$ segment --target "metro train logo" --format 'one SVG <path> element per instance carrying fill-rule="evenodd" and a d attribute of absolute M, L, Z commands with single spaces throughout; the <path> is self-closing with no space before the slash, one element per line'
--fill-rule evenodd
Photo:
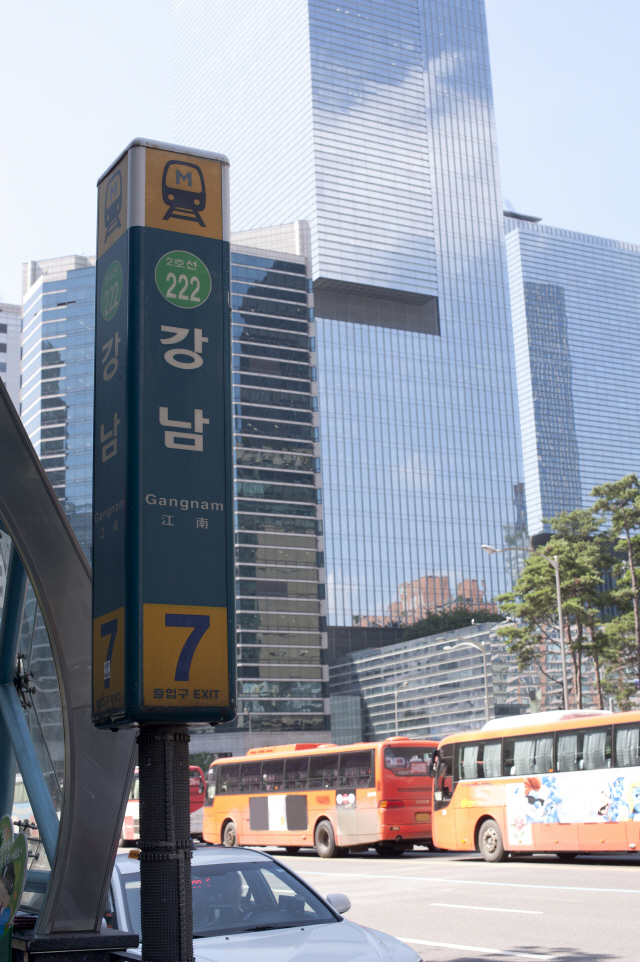
<path fill-rule="evenodd" d="M 162 180 L 162 198 L 168 209 L 162 218 L 167 221 L 171 218 L 197 222 L 202 228 L 206 226 L 200 214 L 206 207 L 206 192 L 204 178 L 201 168 L 195 164 L 170 159 L 165 165 Z"/>
<path fill-rule="evenodd" d="M 120 170 L 117 170 L 109 180 L 106 188 L 104 206 L 104 222 L 106 229 L 104 241 L 105 243 L 112 232 L 121 227 L 120 215 L 122 202 L 122 175 Z"/>

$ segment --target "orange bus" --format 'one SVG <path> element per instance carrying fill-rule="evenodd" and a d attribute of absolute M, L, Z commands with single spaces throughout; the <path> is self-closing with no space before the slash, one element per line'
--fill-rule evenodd
<path fill-rule="evenodd" d="M 321 857 L 334 857 L 373 846 L 380 855 L 400 855 L 414 844 L 431 845 L 431 808 L 432 780 L 428 773 L 430 758 L 438 742 L 395 737 L 376 743 L 362 743 L 345 746 L 309 743 L 250 749 L 246 756 L 213 761 L 208 772 L 203 824 L 204 841 L 226 845 L 278 845 L 292 853 L 303 847 L 314 847 Z"/>
<path fill-rule="evenodd" d="M 581 852 L 637 852 L 640 848 L 640 711 L 620 713 L 580 710 L 547 712 L 491 721 L 478 731 L 454 734 L 442 740 L 433 759 L 434 786 L 433 841 L 440 850 L 479 851 L 487 862 L 503 861 L 510 853 L 554 852 L 561 858 L 571 858 Z"/>

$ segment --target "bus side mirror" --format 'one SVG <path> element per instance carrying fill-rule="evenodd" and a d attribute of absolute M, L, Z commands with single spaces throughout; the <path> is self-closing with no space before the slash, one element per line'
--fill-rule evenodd
<path fill-rule="evenodd" d="M 427 775 L 430 777 L 435 777 L 436 772 L 437 768 L 438 754 L 439 754 L 437 748 L 431 756 L 429 763 Z"/>

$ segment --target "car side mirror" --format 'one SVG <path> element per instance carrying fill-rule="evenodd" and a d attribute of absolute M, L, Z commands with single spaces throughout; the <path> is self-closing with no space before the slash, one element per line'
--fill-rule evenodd
<path fill-rule="evenodd" d="M 350 899 L 344 894 L 330 894 L 325 897 L 327 901 L 341 916 L 347 913 L 351 907 Z"/>

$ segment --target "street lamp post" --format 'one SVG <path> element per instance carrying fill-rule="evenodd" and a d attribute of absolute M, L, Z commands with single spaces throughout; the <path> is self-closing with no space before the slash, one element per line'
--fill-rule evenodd
<path fill-rule="evenodd" d="M 488 545 L 484 544 L 480 547 L 489 555 L 497 554 L 515 550 L 520 550 L 541 556 L 554 568 L 555 574 L 560 643 L 562 669 L 563 701 L 565 710 L 568 709 L 568 687 L 563 616 L 562 610 L 561 587 L 560 583 L 559 560 L 557 554 L 552 558 L 535 550 L 530 548 L 513 546 L 501 549 Z"/>
<path fill-rule="evenodd" d="M 455 645 L 445 645 L 442 650 L 451 651 L 455 651 L 467 647 L 473 648 L 481 651 L 483 658 L 484 687 L 485 695 L 485 719 L 488 723 L 490 716 L 487 665 L 486 650 L 486 643 L 469 640 L 465 640 Z"/>
<path fill-rule="evenodd" d="M 394 693 L 395 715 L 395 732 L 396 738 L 399 734 L 398 727 L 398 692 L 403 689 L 408 687 L 408 682 L 404 681 L 399 687 L 395 689 Z"/>

